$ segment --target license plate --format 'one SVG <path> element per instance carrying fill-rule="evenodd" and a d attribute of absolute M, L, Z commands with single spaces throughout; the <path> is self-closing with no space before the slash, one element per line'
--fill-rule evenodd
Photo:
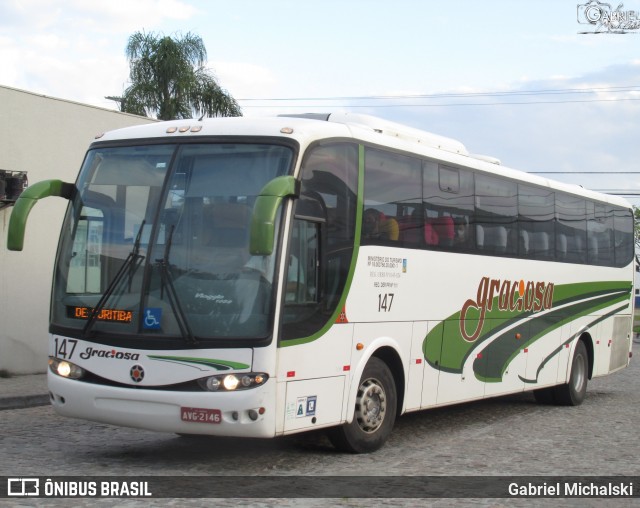
<path fill-rule="evenodd" d="M 199 423 L 220 424 L 222 420 L 221 415 L 221 411 L 217 409 L 200 408 L 182 407 L 180 408 L 182 421 Z"/>

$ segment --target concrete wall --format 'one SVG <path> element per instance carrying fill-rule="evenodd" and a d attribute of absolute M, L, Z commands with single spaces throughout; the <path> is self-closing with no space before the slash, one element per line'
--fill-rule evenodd
<path fill-rule="evenodd" d="M 67 201 L 60 198 L 50 198 L 39 201 L 29 216 L 23 252 L 9 252 L 6 247 L 7 226 L 12 207 L 0 210 L 0 369 L 15 374 L 44 372 L 47 366 L 48 350 L 48 327 L 50 288 L 56 248 Z M 30 185 L 39 181 L 54 178 L 74 182 L 88 146 L 96 134 L 122 127 L 147 123 L 153 120 L 109 110 L 34 94 L 24 91 L 0 86 L 0 169 L 15 171 L 26 171 Z"/>

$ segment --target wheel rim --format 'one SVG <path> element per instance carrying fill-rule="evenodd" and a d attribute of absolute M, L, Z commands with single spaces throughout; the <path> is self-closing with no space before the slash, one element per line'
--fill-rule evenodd
<path fill-rule="evenodd" d="M 383 387 L 378 380 L 370 378 L 362 382 L 359 388 L 356 403 L 355 417 L 360 427 L 364 432 L 373 433 L 379 429 L 383 422 L 385 417 L 387 406 L 387 401 L 386 394 Z"/>
<path fill-rule="evenodd" d="M 573 366 L 572 378 L 573 376 L 573 387 L 576 392 L 580 392 L 582 389 L 585 381 L 586 375 L 586 368 L 584 360 L 582 355 L 578 355 Z"/>

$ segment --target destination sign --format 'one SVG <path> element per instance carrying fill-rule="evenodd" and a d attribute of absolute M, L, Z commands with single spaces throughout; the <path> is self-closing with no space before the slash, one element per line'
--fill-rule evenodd
<path fill-rule="evenodd" d="M 116 309 L 107 309 L 105 308 L 100 310 L 99 314 L 96 316 L 96 320 L 101 321 L 125 323 L 132 323 L 132 311 Z M 93 311 L 93 309 L 89 307 L 73 306 L 67 306 L 67 317 L 77 319 L 82 319 L 86 320 L 89 319 Z"/>

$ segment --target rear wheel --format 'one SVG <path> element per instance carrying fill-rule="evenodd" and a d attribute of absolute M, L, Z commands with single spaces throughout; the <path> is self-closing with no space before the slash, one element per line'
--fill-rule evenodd
<path fill-rule="evenodd" d="M 554 396 L 556 404 L 571 406 L 576 406 L 581 404 L 584 400 L 587 388 L 588 378 L 588 355 L 586 347 L 582 341 L 579 341 L 576 347 L 573 358 L 570 376 L 568 383 L 554 387 Z"/>
<path fill-rule="evenodd" d="M 391 432 L 395 421 L 397 406 L 397 399 L 395 383 L 392 374 L 385 362 L 376 357 L 372 357 L 364 369 L 358 389 L 354 417 L 352 422 L 329 430 L 329 438 L 337 449 L 354 453 L 368 453 L 377 450 L 385 443 Z"/>

